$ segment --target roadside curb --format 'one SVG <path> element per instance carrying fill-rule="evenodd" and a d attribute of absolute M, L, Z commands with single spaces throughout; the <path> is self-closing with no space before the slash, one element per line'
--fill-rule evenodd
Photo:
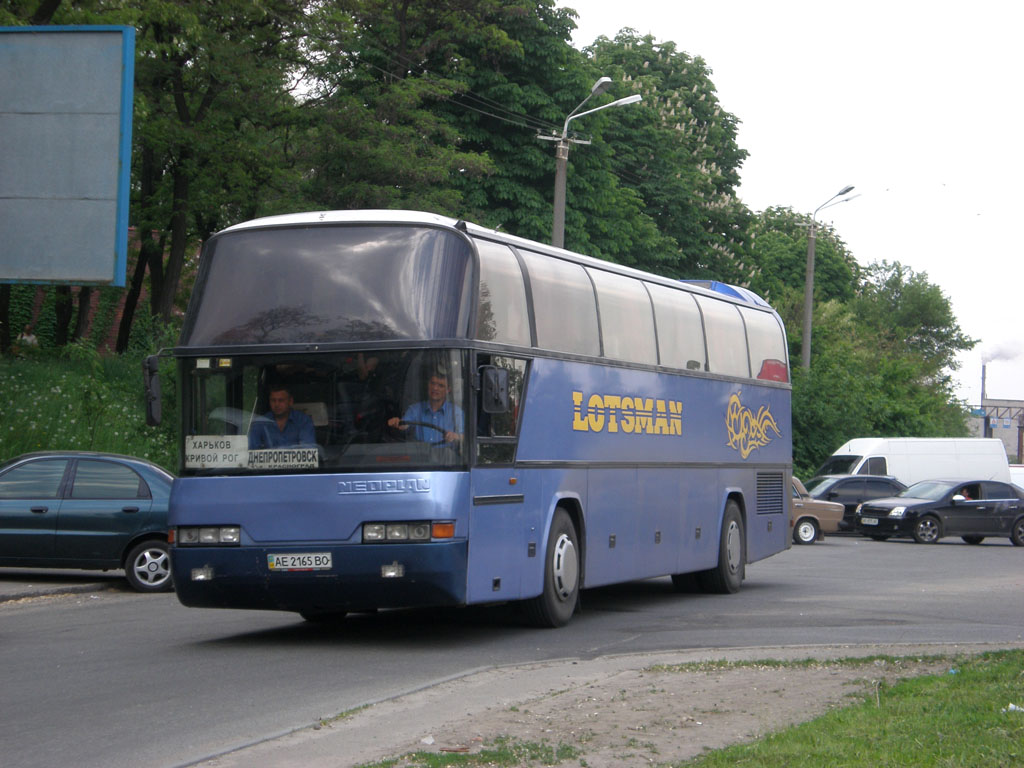
<path fill-rule="evenodd" d="M 92 582 L 80 584 L 58 584 L 43 586 L 28 584 L 6 587 L 6 585 L 0 585 L 0 604 L 21 600 L 44 597 L 52 597 L 61 595 L 111 591 L 115 585 L 111 582 Z"/>

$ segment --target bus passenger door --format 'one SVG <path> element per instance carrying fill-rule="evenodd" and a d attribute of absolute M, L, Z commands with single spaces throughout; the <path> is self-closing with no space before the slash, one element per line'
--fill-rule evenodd
<path fill-rule="evenodd" d="M 520 479 L 512 466 L 492 468 L 477 467 L 473 470 L 469 533 L 469 559 L 467 579 L 467 603 L 519 599 L 521 576 L 530 563 L 529 544 L 531 538 L 530 525 L 526 513 L 526 488 L 520 485 Z M 540 533 L 535 533 L 532 540 L 540 542 Z M 535 553 L 538 559 L 534 562 L 540 562 L 540 553 Z"/>
<path fill-rule="evenodd" d="M 539 535 L 535 533 L 532 540 L 526 512 L 528 491 L 514 464 L 518 440 L 518 426 L 527 368 L 527 360 L 496 355 L 478 354 L 474 370 L 483 374 L 485 367 L 500 368 L 508 373 L 507 402 L 495 412 L 494 399 L 484 392 L 485 384 L 476 390 L 475 448 L 471 484 L 472 493 L 470 510 L 469 561 L 467 580 L 467 603 L 520 598 L 521 578 L 530 563 L 529 541 L 539 541 Z"/>

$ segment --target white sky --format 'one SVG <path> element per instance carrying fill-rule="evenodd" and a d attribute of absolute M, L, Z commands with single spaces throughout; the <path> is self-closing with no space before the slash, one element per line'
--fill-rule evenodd
<path fill-rule="evenodd" d="M 960 358 L 958 395 L 972 406 L 980 401 L 983 357 L 987 364 L 986 395 L 995 398 L 1024 399 L 1024 347 L 1019 330 L 1024 312 L 1024 262 L 1018 222 L 1024 172 L 1024 56 L 1024 4 L 1008 0 L 817 2 L 798 0 L 557 0 L 580 14 L 573 44 L 583 48 L 601 34 L 612 38 L 626 26 L 707 61 L 721 105 L 740 120 L 738 144 L 750 153 L 741 171 L 740 198 L 754 211 L 780 204 L 808 214 L 850 183 L 861 196 L 820 212 L 817 220 L 831 223 L 859 262 L 898 261 L 927 277 L 949 297 L 962 331 L 981 342 Z"/>

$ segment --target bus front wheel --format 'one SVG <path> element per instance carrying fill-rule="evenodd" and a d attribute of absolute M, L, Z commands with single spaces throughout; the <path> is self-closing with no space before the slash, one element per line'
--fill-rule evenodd
<path fill-rule="evenodd" d="M 553 628 L 567 624 L 575 610 L 578 601 L 580 564 L 577 533 L 568 513 L 559 507 L 555 512 L 549 533 L 545 557 L 543 591 L 539 596 L 526 602 L 525 607 L 529 620 L 536 626 Z"/>
<path fill-rule="evenodd" d="M 703 590 L 710 593 L 725 594 L 738 592 L 745 574 L 745 547 L 743 523 L 739 508 L 735 501 L 730 500 L 726 506 L 720 537 L 717 567 L 697 573 L 697 578 Z"/>

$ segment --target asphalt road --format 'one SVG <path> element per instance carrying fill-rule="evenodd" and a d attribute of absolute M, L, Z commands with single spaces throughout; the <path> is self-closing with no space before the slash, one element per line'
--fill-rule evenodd
<path fill-rule="evenodd" d="M 584 592 L 581 612 L 562 630 L 525 628 L 509 608 L 444 611 L 400 611 L 351 617 L 337 630 L 313 626 L 290 614 L 185 609 L 170 595 L 135 595 L 115 577 L 0 572 L 0 599 L 33 594 L 37 597 L 0 602 L 0 665 L 4 690 L 0 702 L 0 764 L 14 768 L 38 766 L 174 766 L 187 764 L 308 725 L 321 718 L 483 668 L 558 658 L 592 659 L 609 655 L 667 650 L 820 644 L 1021 643 L 1024 638 L 1024 550 L 996 540 L 974 547 L 953 539 L 932 546 L 833 536 L 812 546 L 797 548 L 748 567 L 745 587 L 737 596 L 675 595 L 667 578 Z"/>

